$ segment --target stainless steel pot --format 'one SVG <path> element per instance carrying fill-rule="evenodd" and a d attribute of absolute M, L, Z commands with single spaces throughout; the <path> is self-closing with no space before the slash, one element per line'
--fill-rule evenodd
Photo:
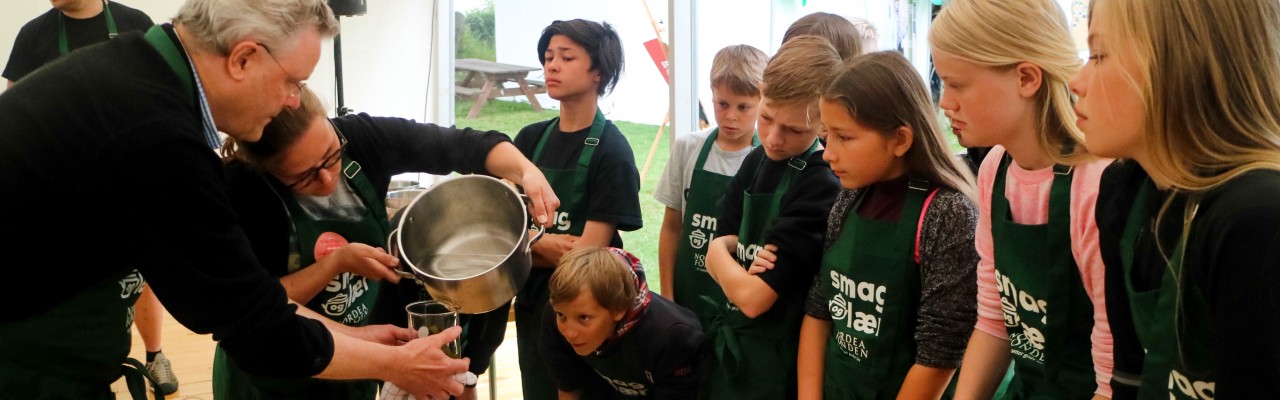
<path fill-rule="evenodd" d="M 530 237 L 530 218 L 525 204 L 527 197 L 519 194 L 512 186 L 492 177 L 477 175 L 462 175 L 436 184 L 420 193 L 391 220 L 395 228 L 388 239 L 389 253 L 397 255 L 410 272 L 400 271 L 401 276 L 418 280 L 433 298 L 454 303 L 464 313 L 473 314 L 491 311 L 510 301 L 527 280 L 531 266 L 530 246 L 543 236 L 543 228 L 539 227 L 536 235 Z"/>

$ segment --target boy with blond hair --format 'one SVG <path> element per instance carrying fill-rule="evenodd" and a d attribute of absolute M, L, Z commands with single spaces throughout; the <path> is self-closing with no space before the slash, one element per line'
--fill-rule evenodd
<path fill-rule="evenodd" d="M 648 290 L 642 265 L 636 257 L 619 248 L 586 247 L 573 250 L 563 256 L 549 283 L 549 309 L 544 313 L 539 348 L 556 383 L 560 399 L 695 399 L 702 375 L 703 335 L 695 314 Z"/>
<path fill-rule="evenodd" d="M 712 98 L 716 127 L 680 136 L 676 141 L 654 195 L 666 208 L 659 240 L 659 266 L 662 295 L 695 312 L 705 328 L 716 309 L 701 297 L 706 296 L 723 303 L 724 293 L 706 272 L 706 247 L 715 236 L 720 201 L 728 184 L 756 143 L 755 128 L 760 97 L 760 83 L 769 58 L 763 51 L 747 45 L 732 45 L 719 50 L 713 61 L 711 75 Z"/>
<path fill-rule="evenodd" d="M 860 49 L 863 54 L 874 52 L 878 50 L 878 32 L 875 26 L 869 21 L 863 18 L 853 17 L 848 19 L 854 27 L 860 39 L 861 44 Z"/>
<path fill-rule="evenodd" d="M 822 156 L 817 136 L 821 126 L 818 111 L 819 93 L 843 67 L 842 59 L 830 42 L 818 36 L 804 35 L 786 41 L 764 71 L 758 126 L 761 146 L 751 151 L 726 189 L 715 238 L 707 254 L 707 270 L 728 299 L 717 306 L 717 323 L 709 329 L 713 349 L 704 394 L 712 398 L 796 398 L 795 364 L 803 301 L 819 265 L 827 216 L 841 186 Z"/>

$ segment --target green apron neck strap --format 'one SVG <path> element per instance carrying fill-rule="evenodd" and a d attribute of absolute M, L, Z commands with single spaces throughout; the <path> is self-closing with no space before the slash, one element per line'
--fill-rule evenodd
<path fill-rule="evenodd" d="M 374 217 L 381 221 L 388 221 L 389 219 L 386 213 L 385 201 L 378 197 L 366 175 L 359 173 L 362 169 L 359 163 L 344 156 L 343 159 L 343 175 L 349 180 L 356 192 L 362 199 L 370 210 Z M 389 227 L 389 224 L 380 224 L 385 227 Z M 384 235 L 390 233 L 388 230 Z"/>
<path fill-rule="evenodd" d="M 695 169 L 702 169 L 708 156 L 718 137 L 719 128 L 714 128 L 708 136 L 701 149 L 695 164 Z"/>
<path fill-rule="evenodd" d="M 195 91 L 195 86 L 192 73 L 182 52 L 175 44 L 166 31 L 163 25 L 154 25 L 145 33 L 145 38 L 158 52 L 177 76 L 187 93 L 191 95 L 188 105 L 194 105 Z"/>
<path fill-rule="evenodd" d="M 816 138 L 811 145 L 803 154 L 793 157 L 787 160 L 787 165 L 790 167 L 784 170 L 783 175 L 771 200 L 771 210 L 779 211 L 781 201 L 788 191 L 792 183 L 807 166 L 807 161 L 811 156 L 819 147 L 819 142 Z M 772 224 L 771 220 L 768 224 Z"/>
<path fill-rule="evenodd" d="M 1131 270 L 1133 266 L 1134 252 L 1133 247 L 1146 229 L 1146 225 L 1151 209 L 1149 205 L 1151 194 L 1155 189 L 1153 181 L 1148 178 L 1141 183 L 1130 210 L 1122 236 L 1121 256 L 1123 272 L 1125 277 L 1131 276 Z M 1132 293 L 1132 281 L 1125 279 L 1126 286 Z"/>
<path fill-rule="evenodd" d="M 1060 164 L 1055 164 L 1052 168 L 1054 174 L 1050 192 L 1049 205 L 1049 228 L 1051 237 L 1063 238 L 1071 236 L 1069 232 L 1071 184 L 1073 180 L 1073 167 Z M 1012 163 L 1012 157 L 1006 152 L 1003 156 L 999 166 L 992 190 L 991 203 L 993 215 L 1008 215 L 1010 210 L 1004 191 L 1007 171 Z"/>
<path fill-rule="evenodd" d="M 1054 177 L 1051 185 L 1049 205 L 1049 231 L 1050 237 L 1063 238 L 1070 238 L 1070 209 L 1071 187 L 1073 179 L 1073 167 L 1055 164 L 1053 168 Z"/>
<path fill-rule="evenodd" d="M 342 176 L 350 184 L 352 189 L 365 205 L 371 215 L 378 221 L 389 221 L 386 211 L 385 202 L 378 197 L 366 175 L 361 173 L 363 168 L 359 163 L 344 156 L 342 160 Z M 308 237 L 318 237 L 321 233 L 314 224 L 297 222 L 294 218 L 306 218 L 307 214 L 297 200 L 293 192 L 277 179 L 268 179 L 268 184 L 277 195 L 283 206 L 291 222 L 291 233 L 299 238 Z M 390 234 L 390 224 L 388 223 L 378 223 L 384 237 Z M 302 243 L 298 243 L 298 251 L 303 255 Z"/>
<path fill-rule="evenodd" d="M 588 167 L 595 149 L 599 144 L 604 128 L 606 124 L 606 120 L 601 110 L 597 109 L 595 116 L 587 137 L 584 141 L 585 146 L 579 158 L 578 164 L 580 168 L 584 169 Z M 546 127 L 533 154 L 532 161 L 537 162 L 550 136 L 558 130 L 560 117 L 555 117 Z"/>
<path fill-rule="evenodd" d="M 60 55 L 65 55 L 69 53 L 69 45 L 65 23 L 65 15 L 59 10 L 59 32 L 58 39 Z M 113 17 L 111 13 L 109 5 L 106 0 L 103 0 L 103 6 L 108 32 L 108 39 L 113 39 L 118 36 L 116 25 Z"/>

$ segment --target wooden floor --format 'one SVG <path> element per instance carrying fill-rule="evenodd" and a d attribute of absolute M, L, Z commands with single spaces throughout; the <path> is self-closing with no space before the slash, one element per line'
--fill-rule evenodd
<path fill-rule="evenodd" d="M 197 335 L 178 323 L 166 313 L 163 327 L 162 350 L 169 359 L 180 384 L 179 391 L 167 397 L 166 399 L 213 400 L 211 380 L 213 353 L 215 343 L 209 335 Z M 497 371 L 496 396 L 491 397 L 489 372 L 480 376 L 477 388 L 477 399 L 522 399 L 516 349 L 515 328 L 514 322 L 509 322 L 506 333 L 506 338 L 494 356 L 493 363 Z M 141 360 L 145 360 L 144 348 L 135 328 L 131 357 Z M 111 386 L 117 395 L 117 399 L 126 400 L 130 398 L 126 385 L 122 379 Z"/>

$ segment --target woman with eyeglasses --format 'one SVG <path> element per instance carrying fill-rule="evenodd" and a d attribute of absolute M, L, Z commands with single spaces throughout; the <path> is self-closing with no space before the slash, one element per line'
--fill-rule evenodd
<path fill-rule="evenodd" d="M 446 174 L 452 172 L 490 174 L 520 184 L 533 200 L 533 215 L 543 221 L 560 205 L 543 174 L 511 144 L 506 134 L 444 127 L 397 118 L 373 117 L 363 113 L 328 119 L 323 104 L 312 91 L 300 88 L 298 109 L 286 109 L 265 127 L 262 139 L 252 144 L 228 140 L 222 150 L 227 165 L 228 195 L 265 273 L 278 277 L 290 299 L 350 327 L 386 323 L 405 324 L 403 305 L 417 299 L 420 288 L 410 282 L 396 286 L 398 258 L 383 251 L 390 229 L 384 201 L 392 176 L 404 173 Z M 245 399 L 375 399 L 376 382 L 270 378 L 248 375 L 220 350 L 214 354 L 214 398 Z M 470 370 L 474 375 L 484 371 L 504 332 L 503 326 L 469 326 L 463 356 L 472 358 Z M 464 395 L 474 396 L 473 380 Z"/>

